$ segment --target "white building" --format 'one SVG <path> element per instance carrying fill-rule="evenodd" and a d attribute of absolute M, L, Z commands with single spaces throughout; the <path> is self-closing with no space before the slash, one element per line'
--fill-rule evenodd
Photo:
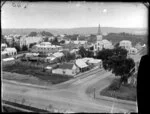
<path fill-rule="evenodd" d="M 132 48 L 132 42 L 128 40 L 122 40 L 121 42 L 120 40 L 119 46 L 125 48 L 127 51 L 131 50 L 129 49 Z"/>
<path fill-rule="evenodd" d="M 78 73 L 80 72 L 78 67 L 73 63 L 66 63 L 59 65 L 60 66 L 56 69 L 54 69 L 53 68 L 52 73 L 57 74 L 67 75 L 74 76 Z"/>
<path fill-rule="evenodd" d="M 4 53 L 10 56 L 15 55 L 17 54 L 17 50 L 14 48 L 5 48 L 3 53 Z"/>
<path fill-rule="evenodd" d="M 79 40 L 79 36 L 78 36 L 76 41 L 73 41 L 74 44 L 81 45 L 87 44 L 87 41 L 83 40 Z"/>
<path fill-rule="evenodd" d="M 22 36 L 24 37 L 21 37 L 19 41 L 20 47 L 23 47 L 21 46 L 26 45 L 29 49 L 29 45 L 33 43 L 39 43 L 43 41 L 43 38 L 41 37 L 36 37 L 38 36 L 34 37 Z"/>
<path fill-rule="evenodd" d="M 108 49 L 112 49 L 113 47 L 112 42 L 111 42 L 107 40 L 103 40 L 103 38 L 100 28 L 100 24 L 98 30 L 97 40 L 95 44 L 94 45 L 94 51 L 99 51 L 103 49 L 103 48 Z"/>
<path fill-rule="evenodd" d="M 60 46 L 54 45 L 50 45 L 52 44 L 45 42 L 40 43 L 42 44 L 38 44 L 32 47 L 31 51 L 37 53 L 54 53 L 62 49 L 62 47 Z"/>
<path fill-rule="evenodd" d="M 1 46 L 1 50 L 3 51 L 6 47 L 7 49 L 7 44 L 6 43 L 2 43 Z"/>

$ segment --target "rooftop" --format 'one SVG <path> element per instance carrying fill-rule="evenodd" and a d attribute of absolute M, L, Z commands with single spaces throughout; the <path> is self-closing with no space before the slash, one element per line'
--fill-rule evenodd
<path fill-rule="evenodd" d="M 12 48 L 8 47 L 10 48 L 5 48 L 4 52 L 5 51 L 17 51 L 16 48 Z"/>
<path fill-rule="evenodd" d="M 49 42 L 42 42 L 41 45 L 51 45 L 51 43 Z"/>
<path fill-rule="evenodd" d="M 58 48 L 62 46 L 50 45 L 44 45 L 38 44 L 34 46 L 37 46 L 35 47 L 46 48 Z"/>

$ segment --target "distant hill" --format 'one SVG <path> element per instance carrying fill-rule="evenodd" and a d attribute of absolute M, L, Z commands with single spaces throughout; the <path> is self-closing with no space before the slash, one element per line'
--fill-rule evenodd
<path fill-rule="evenodd" d="M 60 34 L 85 34 L 85 35 L 92 34 L 97 34 L 98 27 L 82 27 L 80 28 L 61 29 L 33 29 L 35 28 L 31 29 L 30 28 L 28 29 L 29 28 L 25 29 L 2 29 L 2 34 L 6 35 L 7 34 L 18 34 L 22 35 L 29 34 L 29 33 L 35 31 L 33 32 L 38 32 L 45 31 L 49 32 L 55 35 Z M 114 33 L 120 33 L 122 32 L 135 34 L 139 34 L 144 35 L 142 34 L 147 34 L 147 30 L 146 29 L 136 28 L 122 28 L 106 27 L 101 27 L 101 30 L 103 34 Z"/>

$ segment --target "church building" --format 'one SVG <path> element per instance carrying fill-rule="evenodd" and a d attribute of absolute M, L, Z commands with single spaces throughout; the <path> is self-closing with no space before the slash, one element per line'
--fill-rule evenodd
<path fill-rule="evenodd" d="M 112 42 L 109 41 L 105 39 L 103 41 L 103 36 L 100 28 L 100 24 L 99 24 L 97 36 L 96 35 L 97 39 L 97 40 L 95 44 L 94 45 L 94 52 L 96 52 L 102 50 L 103 48 L 108 49 L 112 49 L 113 47 Z"/>

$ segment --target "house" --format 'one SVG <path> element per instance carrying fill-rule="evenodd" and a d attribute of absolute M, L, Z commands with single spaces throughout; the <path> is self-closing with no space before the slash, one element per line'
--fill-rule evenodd
<path fill-rule="evenodd" d="M 5 48 L 4 51 L 7 52 L 8 55 L 11 56 L 16 55 L 17 54 L 17 50 L 14 48 Z"/>
<path fill-rule="evenodd" d="M 127 40 L 122 40 L 121 42 L 120 40 L 119 46 L 126 49 L 127 51 L 131 50 L 129 49 L 132 48 L 132 44 L 131 41 Z"/>
<path fill-rule="evenodd" d="M 74 76 L 79 73 L 79 68 L 73 63 L 64 63 L 60 65 L 59 66 L 59 67 L 55 69 L 52 70 L 52 73 L 56 74 L 60 74 L 65 75 Z"/>
<path fill-rule="evenodd" d="M 7 49 L 7 44 L 6 43 L 2 43 L 1 46 L 1 50 L 3 51 L 6 47 Z"/>
<path fill-rule="evenodd" d="M 77 59 L 75 62 L 75 63 L 77 66 L 78 68 L 79 66 L 80 71 L 83 72 L 89 69 L 89 67 L 85 62 L 85 60 L 81 59 Z"/>
<path fill-rule="evenodd" d="M 81 60 L 88 65 L 90 66 L 88 67 L 92 66 L 96 66 L 100 68 L 102 68 L 102 60 L 98 59 L 90 58 L 85 57 L 87 58 L 82 58 Z"/>
<path fill-rule="evenodd" d="M 87 62 L 90 64 L 96 66 L 100 68 L 102 68 L 102 60 L 98 59 L 92 59 Z"/>

